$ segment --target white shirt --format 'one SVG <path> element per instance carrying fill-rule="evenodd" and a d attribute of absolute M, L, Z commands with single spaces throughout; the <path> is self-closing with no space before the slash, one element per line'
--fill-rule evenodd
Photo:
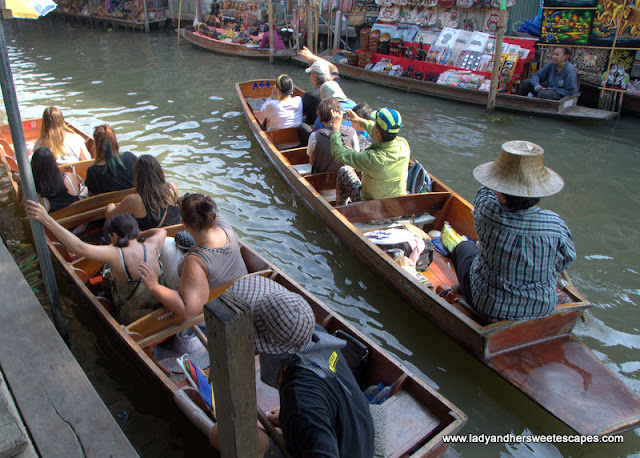
<path fill-rule="evenodd" d="M 299 126 L 302 122 L 303 108 L 301 96 L 297 96 L 281 101 L 270 98 L 266 100 L 260 110 L 269 120 L 269 126 L 268 130 L 280 129 Z"/>
<path fill-rule="evenodd" d="M 55 160 L 58 164 L 62 164 L 81 161 L 81 152 L 85 150 L 86 157 L 91 157 L 86 147 L 84 139 L 79 135 L 75 133 L 67 132 L 63 142 L 63 155 Z M 35 144 L 33 149 L 34 151 L 43 145 L 41 139 L 38 139 Z"/>

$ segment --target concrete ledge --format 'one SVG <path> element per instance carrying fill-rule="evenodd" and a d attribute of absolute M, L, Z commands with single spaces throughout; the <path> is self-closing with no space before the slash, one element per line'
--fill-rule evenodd
<path fill-rule="evenodd" d="M 0 363 L 7 383 L 39 455 L 72 457 L 99 456 L 131 457 L 138 456 L 55 329 L 52 323 L 25 280 L 4 244 L 0 243 Z"/>

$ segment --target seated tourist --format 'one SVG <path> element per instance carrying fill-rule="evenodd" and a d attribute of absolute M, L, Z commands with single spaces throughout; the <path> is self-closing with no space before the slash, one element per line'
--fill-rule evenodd
<path fill-rule="evenodd" d="M 318 173 L 339 170 L 344 164 L 335 160 L 331 154 L 330 138 L 332 130 L 331 122 L 332 116 L 332 112 L 342 110 L 337 98 L 324 98 L 318 107 L 318 120 L 329 127 L 324 127 L 312 133 L 308 140 L 307 153 L 309 157 L 309 162 L 312 166 L 312 173 Z M 353 127 L 344 126 L 344 122 L 340 127 L 344 147 L 358 151 L 360 150 L 356 132 Z"/>
<path fill-rule="evenodd" d="M 294 90 L 293 80 L 287 74 L 281 74 L 276 80 L 276 84 L 273 88 L 270 96 L 261 107 L 260 111 L 264 114 L 268 121 L 268 130 L 280 129 L 299 126 L 302 121 L 302 98 L 298 96 L 292 97 Z"/>
<path fill-rule="evenodd" d="M 150 155 L 140 155 L 134 164 L 133 173 L 136 193 L 128 195 L 118 204 L 109 204 L 106 209 L 106 217 L 109 218 L 118 213 L 130 213 L 137 219 L 140 229 L 144 230 L 155 227 L 164 227 L 180 223 L 180 214 L 177 206 L 178 190 L 174 183 L 166 182 L 163 170 L 156 158 Z"/>
<path fill-rule="evenodd" d="M 78 175 L 72 172 L 61 173 L 54 155 L 50 149 L 46 147 L 41 147 L 36 149 L 31 159 L 31 167 L 36 191 L 38 195 L 38 201 L 43 205 L 47 212 L 52 212 L 63 208 L 87 196 L 87 191 L 83 181 Z M 24 196 L 21 185 L 18 192 L 18 201 L 22 202 Z M 18 174 L 16 178 L 20 184 Z"/>
<path fill-rule="evenodd" d="M 371 138 L 362 125 L 358 122 L 352 121 L 352 127 L 356 130 L 358 138 L 358 142 L 361 150 L 368 148 L 373 143 Z M 363 119 L 371 119 L 372 108 L 366 103 L 358 103 L 353 109 L 354 113 Z"/>
<path fill-rule="evenodd" d="M 551 313 L 557 305 L 557 273 L 566 269 L 577 258 L 570 230 L 561 218 L 553 212 L 536 207 L 541 197 L 553 195 L 563 188 L 564 182 L 558 174 L 543 165 L 543 150 L 537 144 L 521 141 L 504 142 L 497 160 L 477 166 L 473 175 L 483 186 L 476 195 L 474 215 L 474 221 L 478 237 L 477 246 L 471 240 L 455 244 L 447 234 L 451 229 L 443 231 L 441 238 L 445 247 L 451 251 L 451 259 L 456 270 L 461 291 L 469 304 L 481 314 L 493 319 L 506 320 L 528 319 L 542 317 Z"/>
<path fill-rule="evenodd" d="M 302 144 L 306 145 L 316 118 L 317 108 L 321 100 L 320 91 L 321 87 L 325 82 L 332 81 L 332 77 L 328 61 L 318 58 L 305 71 L 309 76 L 313 89 L 304 93 L 302 97 L 303 105 L 303 122 L 298 129 L 298 133 Z M 310 54 L 306 47 L 302 50 L 306 50 Z M 302 56 L 302 52 L 298 55 Z"/>
<path fill-rule="evenodd" d="M 71 252 L 88 259 L 105 263 L 104 275 L 106 292 L 111 294 L 115 311 L 114 316 L 122 325 L 127 325 L 160 307 L 159 302 L 153 298 L 141 281 L 137 266 L 143 261 L 162 283 L 162 269 L 157 259 L 167 234 L 164 229 L 152 229 L 140 233 L 135 218 L 127 213 L 118 214 L 105 222 L 104 231 L 112 245 L 92 245 L 84 242 L 55 221 L 38 202 L 27 201 L 25 207 L 28 216 L 38 221 L 48 228 L 63 245 Z"/>
<path fill-rule="evenodd" d="M 554 49 L 552 56 L 552 61 L 539 70 L 529 79 L 522 82 L 518 89 L 518 95 L 536 97 L 546 99 L 558 100 L 566 96 L 572 95 L 578 92 L 577 81 L 577 73 L 575 67 L 567 59 L 570 55 L 570 50 L 566 47 L 558 47 Z"/>
<path fill-rule="evenodd" d="M 185 229 L 194 237 L 195 244 L 184 257 L 178 268 L 180 279 L 177 292 L 158 283 L 152 266 L 144 262 L 139 265 L 140 274 L 148 290 L 168 309 L 185 320 L 201 314 L 208 299 L 210 289 L 230 282 L 248 273 L 240 252 L 240 246 L 238 238 L 230 225 L 217 215 L 217 206 L 212 198 L 201 194 L 188 194 L 179 200 L 178 204 Z"/>
<path fill-rule="evenodd" d="M 338 100 L 343 113 L 348 109 L 352 109 L 356 106 L 355 102 L 347 97 L 339 85 L 334 81 L 325 82 L 321 87 L 320 94 L 322 100 L 332 97 Z M 313 126 L 313 131 L 321 129 L 326 126 L 317 117 Z M 345 119 L 343 121 L 343 125 L 350 127 L 352 126 L 351 120 Z"/>
<path fill-rule="evenodd" d="M 409 145 L 404 138 L 397 136 L 402 124 L 401 116 L 396 110 L 385 108 L 375 111 L 371 116 L 375 121 L 362 119 L 351 110 L 347 111 L 350 120 L 361 124 L 373 139 L 374 143 L 366 149 L 359 151 L 345 147 L 339 130 L 343 120 L 342 111 L 333 111 L 331 123 L 333 130 L 331 134 L 331 154 L 335 160 L 342 162 L 346 165 L 339 170 L 336 182 L 336 205 L 345 205 L 349 201 L 354 202 L 403 196 L 406 192 L 406 187 L 410 149 Z M 358 176 L 354 168 L 362 172 L 362 181 Z"/>
<path fill-rule="evenodd" d="M 59 165 L 61 164 L 91 159 L 91 156 L 85 144 L 85 140 L 70 127 L 67 124 L 60 109 L 56 107 L 52 106 L 44 110 L 42 118 L 41 134 L 34 146 L 34 150 L 43 147 L 49 148 L 53 153 Z"/>
<path fill-rule="evenodd" d="M 268 413 L 269 417 L 276 425 L 281 427 L 288 451 L 293 457 L 308 457 L 315 456 L 361 458 L 374 456 L 374 426 L 368 403 L 341 351 L 347 343 L 329 334 L 316 323 L 312 309 L 302 296 L 290 291 L 272 280 L 259 276 L 252 276 L 241 279 L 229 289 L 252 308 L 255 350 L 262 356 L 266 355 L 280 363 L 278 386 L 281 406 Z M 214 427 L 210 433 L 210 442 L 215 445 L 219 445 L 218 428 Z M 261 447 L 261 456 L 267 448 Z"/>
<path fill-rule="evenodd" d="M 107 125 L 103 125 L 94 128 L 94 137 L 96 152 L 95 163 L 87 169 L 86 182 L 90 195 L 94 195 L 119 190 L 128 189 L 134 186 L 133 175 L 133 167 L 137 157 L 130 152 L 120 153 L 118 143 L 114 132 L 111 126 Z"/>

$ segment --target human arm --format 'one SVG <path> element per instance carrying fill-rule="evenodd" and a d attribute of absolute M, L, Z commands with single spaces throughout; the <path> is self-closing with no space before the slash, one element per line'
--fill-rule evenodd
<path fill-rule="evenodd" d="M 172 290 L 158 283 L 157 276 L 152 267 L 146 263 L 140 263 L 139 268 L 140 276 L 148 291 L 160 302 L 168 309 L 185 321 L 202 313 L 204 305 L 207 301 L 209 293 L 209 289 L 207 275 L 204 265 L 196 256 L 186 256 L 183 266 L 182 272 L 178 286 L 178 291 Z"/>
<path fill-rule="evenodd" d="M 92 260 L 111 263 L 115 260 L 118 254 L 116 249 L 112 246 L 100 245 L 92 245 L 84 242 L 72 233 L 63 227 L 52 218 L 41 204 L 28 200 L 25 204 L 26 213 L 28 217 L 32 218 L 46 226 L 69 251 Z"/>
<path fill-rule="evenodd" d="M 302 50 L 299 52 L 299 56 L 306 60 L 309 64 L 313 64 L 313 62 L 320 60 L 325 62 L 328 66 L 331 73 L 338 73 L 339 71 L 337 67 L 333 63 L 314 54 L 313 54 L 305 45 Z"/>
<path fill-rule="evenodd" d="M 556 271 L 561 272 L 567 269 L 570 265 L 576 259 L 577 255 L 575 250 L 575 246 L 569 228 L 565 226 L 564 228 L 566 232 L 562 238 L 559 243 L 558 252 L 558 260 L 556 264 Z"/>
<path fill-rule="evenodd" d="M 548 77 L 549 73 L 551 69 L 555 64 L 551 62 L 536 72 L 530 80 L 530 82 L 534 87 L 536 93 L 540 91 L 546 84 Z"/>
<path fill-rule="evenodd" d="M 105 215 L 106 218 L 111 218 L 117 214 L 124 213 L 129 213 L 136 218 L 144 218 L 146 214 L 146 210 L 142 202 L 142 197 L 137 193 L 126 196 L 119 204 L 109 203 L 106 208 Z"/>
<path fill-rule="evenodd" d="M 140 232 L 138 235 L 138 239 L 143 240 L 147 243 L 152 244 L 155 248 L 158 254 L 161 250 L 167 236 L 166 230 L 161 228 L 153 228 Z"/>
<path fill-rule="evenodd" d="M 574 66 L 567 62 L 565 64 L 566 70 L 564 76 L 564 86 L 555 88 L 553 89 L 562 96 L 567 96 L 572 95 L 578 92 L 577 74 Z M 559 77 L 562 78 L 562 75 Z"/>
<path fill-rule="evenodd" d="M 316 139 L 316 133 L 312 132 L 310 136 L 309 136 L 307 148 L 307 154 L 309 158 L 309 164 L 313 165 L 314 157 L 315 159 Z"/>

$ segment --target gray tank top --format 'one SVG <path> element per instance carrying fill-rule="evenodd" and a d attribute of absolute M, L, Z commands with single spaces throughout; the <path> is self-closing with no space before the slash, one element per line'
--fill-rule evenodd
<path fill-rule="evenodd" d="M 223 229 L 227 237 L 227 242 L 224 246 L 217 248 L 198 246 L 193 246 L 180 261 L 178 267 L 178 273 L 181 277 L 184 261 L 188 256 L 193 255 L 201 259 L 207 268 L 209 288 L 213 288 L 224 284 L 234 280 L 248 273 L 247 269 L 241 255 L 239 241 L 230 224 L 221 218 L 217 218 L 216 225 Z"/>

